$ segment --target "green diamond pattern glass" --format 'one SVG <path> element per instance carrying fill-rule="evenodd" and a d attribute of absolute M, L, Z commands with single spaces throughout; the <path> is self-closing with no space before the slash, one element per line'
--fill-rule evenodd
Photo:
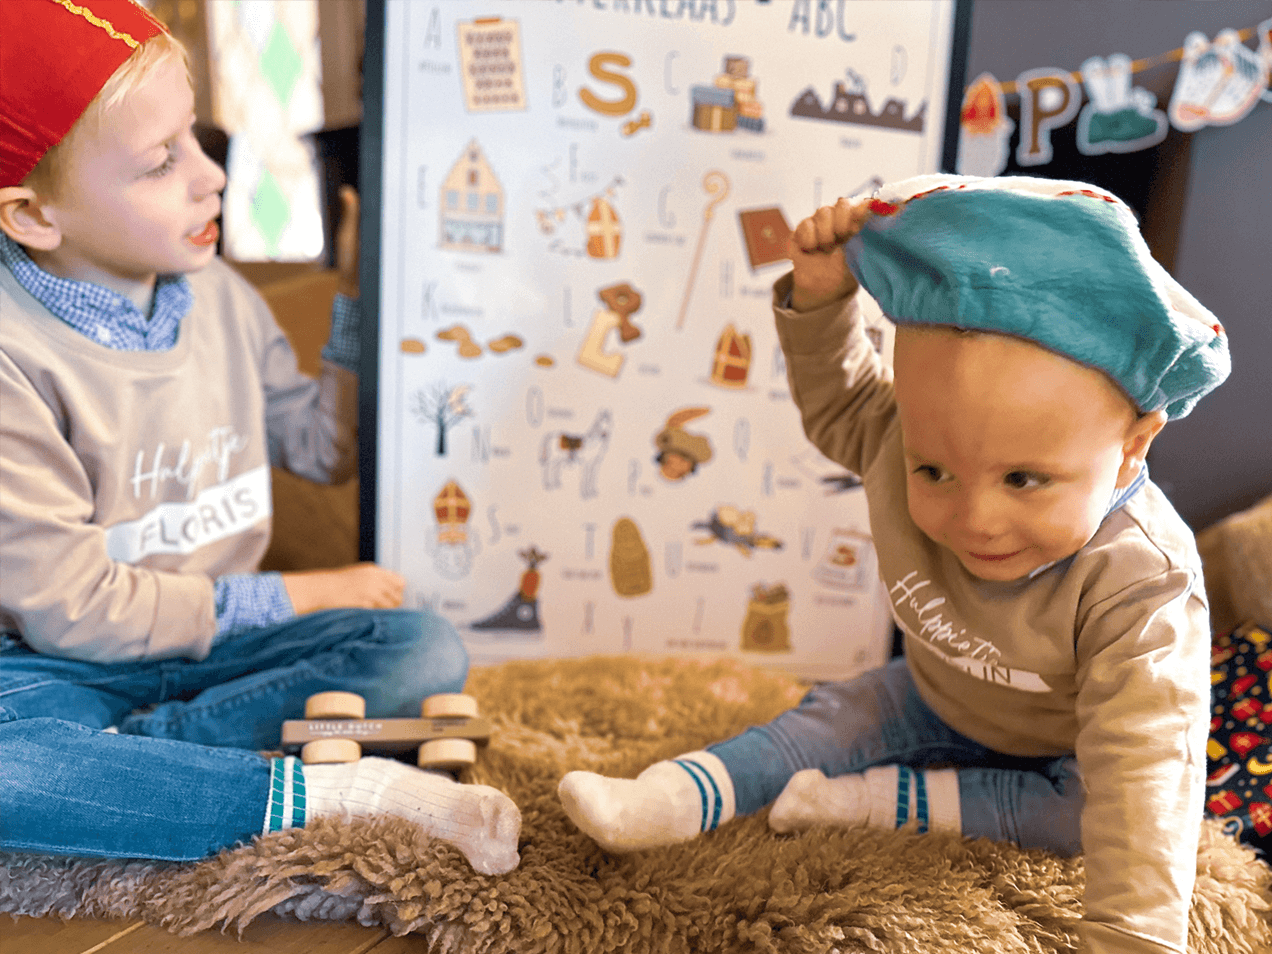
<path fill-rule="evenodd" d="M 276 257 L 279 252 L 279 240 L 291 217 L 290 205 L 286 196 L 269 169 L 264 169 L 252 198 L 251 211 L 251 219 L 266 241 L 269 254 Z"/>
<path fill-rule="evenodd" d="M 303 68 L 303 62 L 287 31 L 281 23 L 275 22 L 268 42 L 261 54 L 260 67 L 263 74 L 271 85 L 281 104 L 286 108 Z"/>

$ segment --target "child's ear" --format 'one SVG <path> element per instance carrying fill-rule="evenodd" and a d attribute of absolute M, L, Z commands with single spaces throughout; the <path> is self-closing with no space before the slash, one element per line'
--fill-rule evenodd
<path fill-rule="evenodd" d="M 1122 448 L 1123 458 L 1116 483 L 1118 488 L 1123 488 L 1129 485 L 1142 468 L 1153 440 L 1162 429 L 1168 420 L 1166 411 L 1157 410 L 1140 416 L 1130 425 Z"/>
<path fill-rule="evenodd" d="M 43 251 L 52 251 L 60 245 L 62 237 L 59 228 L 51 218 L 47 216 L 43 201 L 33 188 L 18 186 L 0 187 L 0 229 L 10 238 L 21 245 Z"/>

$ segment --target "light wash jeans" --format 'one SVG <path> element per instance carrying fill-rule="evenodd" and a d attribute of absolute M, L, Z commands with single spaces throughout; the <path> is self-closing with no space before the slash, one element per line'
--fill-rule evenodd
<path fill-rule="evenodd" d="M 452 625 L 432 613 L 401 610 L 330 610 L 231 635 L 200 663 L 184 659 L 112 664 L 91 663 L 38 654 L 12 636 L 0 636 L 0 850 L 83 856 L 193 860 L 246 840 L 261 832 L 269 790 L 270 762 L 255 750 L 278 749 L 283 720 L 303 717 L 304 701 L 312 693 L 339 689 L 364 695 L 370 716 L 418 715 L 420 701 L 429 694 L 461 691 L 467 676 L 468 655 Z M 99 731 L 117 725 L 120 734 Z"/>
<path fill-rule="evenodd" d="M 1073 757 L 1022 758 L 1003 755 L 957 733 L 936 716 L 919 697 L 903 658 L 848 682 L 819 684 L 795 707 L 763 726 L 753 727 L 726 741 L 707 748 L 724 762 L 733 781 L 737 815 L 751 814 L 775 800 L 796 771 L 817 768 L 829 777 L 861 772 L 875 765 L 898 764 L 914 768 L 957 767 L 963 834 L 1073 855 L 1080 851 L 1080 816 L 1084 801 L 1082 779 Z"/>

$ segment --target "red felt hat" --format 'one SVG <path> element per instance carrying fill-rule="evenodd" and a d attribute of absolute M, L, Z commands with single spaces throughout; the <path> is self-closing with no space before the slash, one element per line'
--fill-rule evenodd
<path fill-rule="evenodd" d="M 20 184 L 52 146 L 60 142 L 113 74 L 134 51 L 165 28 L 134 0 L 4 0 L 3 25 L 0 29 L 0 187 Z"/>

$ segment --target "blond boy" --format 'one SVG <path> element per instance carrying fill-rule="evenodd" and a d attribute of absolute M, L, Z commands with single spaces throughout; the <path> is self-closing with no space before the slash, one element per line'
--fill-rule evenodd
<path fill-rule="evenodd" d="M 876 199 L 825 207 L 797 227 L 792 244 L 793 272 L 775 285 L 775 311 L 793 395 L 812 443 L 863 478 L 882 578 L 905 641 L 905 658 L 851 682 L 817 686 L 796 709 L 720 744 L 652 766 L 633 781 L 570 772 L 559 785 L 565 809 L 582 829 L 612 851 L 634 850 L 679 841 L 772 803 L 769 822 L 777 832 L 828 824 L 943 830 L 1085 856 L 1087 884 L 1080 938 L 1092 954 L 1184 953 L 1202 807 L 1208 715 L 1208 622 L 1199 561 L 1190 532 L 1146 475 L 1145 455 L 1167 418 L 1181 416 L 1229 373 L 1227 342 L 1216 320 L 1152 260 L 1125 205 L 1086 184 L 1017 178 L 924 177 L 887 187 Z M 884 364 L 861 331 L 858 281 L 898 325 L 893 369 Z"/>
<path fill-rule="evenodd" d="M 270 529 L 270 464 L 323 482 L 348 479 L 355 465 L 357 303 L 339 300 L 319 382 L 300 375 L 288 342 L 257 293 L 215 256 L 224 172 L 204 155 L 194 134 L 193 94 L 182 49 L 144 9 L 128 0 L 26 0 L 5 5 L 0 44 L 0 518 L 0 846 L 7 850 L 185 860 L 202 857 L 263 832 L 305 825 L 312 817 L 396 813 L 460 848 L 479 872 L 502 872 L 516 866 L 520 813 L 503 793 L 381 759 L 311 767 L 251 751 L 277 747 L 282 719 L 300 717 L 306 696 L 333 688 L 359 692 L 374 715 L 411 714 L 425 695 L 462 689 L 468 660 L 455 630 L 434 614 L 401 611 L 401 577 L 370 563 L 305 574 L 258 574 Z M 346 234 L 341 291 L 356 297 L 356 259 Z"/>

